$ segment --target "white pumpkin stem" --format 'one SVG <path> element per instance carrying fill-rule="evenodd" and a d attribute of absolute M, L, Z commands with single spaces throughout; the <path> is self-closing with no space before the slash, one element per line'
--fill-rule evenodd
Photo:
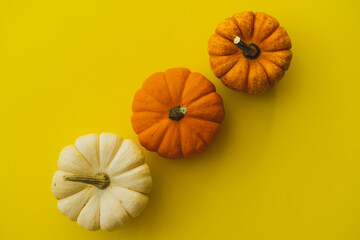
<path fill-rule="evenodd" d="M 96 177 L 80 176 L 75 176 L 77 175 L 69 176 L 64 176 L 65 180 L 66 181 L 79 182 L 89 184 L 98 187 L 99 189 L 103 189 L 107 188 L 110 184 L 110 180 L 109 176 L 105 173 L 98 173 L 94 176 Z"/>
<path fill-rule="evenodd" d="M 248 44 L 241 40 L 242 39 L 238 36 L 234 35 L 234 39 L 233 42 L 236 46 L 242 50 L 245 57 L 252 59 L 254 59 L 258 57 L 260 53 L 260 49 L 254 44 Z"/>

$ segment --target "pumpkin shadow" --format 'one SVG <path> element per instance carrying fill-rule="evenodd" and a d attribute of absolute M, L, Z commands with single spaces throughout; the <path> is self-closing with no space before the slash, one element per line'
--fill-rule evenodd
<path fill-rule="evenodd" d="M 165 220 L 155 217 L 160 214 L 158 213 L 162 211 L 161 206 L 163 203 L 164 193 L 162 189 L 163 188 L 161 182 L 162 181 L 161 174 L 158 173 L 159 169 L 158 167 L 154 167 L 148 159 L 156 161 L 153 156 L 148 156 L 155 154 L 144 151 L 147 163 L 150 167 L 153 180 L 153 186 L 152 191 L 148 194 L 149 198 L 148 204 L 140 216 L 131 219 L 131 221 L 127 223 L 123 226 L 113 231 L 107 233 L 109 239 L 114 239 L 115 236 L 117 240 L 118 239 L 133 238 L 139 235 L 143 235 L 144 232 L 147 232 L 147 236 L 156 235 L 156 230 L 161 228 L 161 222 Z M 148 227 L 150 223 L 151 227 Z"/>
<path fill-rule="evenodd" d="M 259 139 L 257 143 L 264 144 L 268 141 L 269 136 L 274 117 L 274 111 L 276 107 L 277 93 L 276 87 L 269 89 L 266 93 L 259 95 L 250 95 L 237 92 L 228 88 L 223 85 L 216 79 L 210 79 L 215 83 L 218 93 L 222 96 L 225 109 L 225 118 L 222 124 L 221 130 L 216 140 L 202 153 L 193 157 L 178 159 L 169 159 L 161 157 L 155 153 L 144 150 L 147 163 L 150 167 L 153 179 L 153 188 L 149 196 L 150 201 L 143 214 L 132 221 L 124 228 L 115 231 L 122 236 L 136 236 L 138 232 L 146 232 L 149 236 L 156 235 L 156 231 L 162 227 L 164 221 L 173 221 L 172 218 L 167 219 L 167 212 L 171 211 L 169 201 L 182 197 L 185 191 L 202 191 L 198 188 L 203 184 L 211 184 L 215 176 L 226 173 L 227 168 L 240 168 L 241 164 L 232 164 L 233 161 L 251 161 L 241 156 L 249 154 L 248 143 L 248 138 Z M 229 152 L 236 152 L 241 153 L 231 158 L 227 157 Z M 191 214 L 188 209 L 181 209 L 183 214 Z M 257 134 L 262 133 L 258 136 L 254 136 L 250 129 L 255 129 Z M 234 142 L 236 142 L 236 149 L 234 149 Z M 189 201 L 186 197 L 183 201 Z"/>
<path fill-rule="evenodd" d="M 221 95 L 224 103 L 225 113 L 225 118 L 222 123 L 221 130 L 216 140 L 202 153 L 193 157 L 181 159 L 166 159 L 160 157 L 160 161 L 171 161 L 172 166 L 185 170 L 188 168 L 193 168 L 201 165 L 203 169 L 216 171 L 218 164 L 222 164 L 222 162 L 227 161 L 223 157 L 233 145 L 234 141 L 238 142 L 237 149 L 238 152 L 244 152 L 247 150 L 241 143 L 246 142 L 249 137 L 249 125 L 256 124 L 255 128 L 257 133 L 261 132 L 261 136 L 258 137 L 265 140 L 273 124 L 274 116 L 276 107 L 277 93 L 276 87 L 271 88 L 265 93 L 258 95 L 250 95 L 232 90 L 221 84 L 218 79 L 210 79 L 214 82 L 218 82 L 216 85 L 217 92 Z"/>
<path fill-rule="evenodd" d="M 265 145 L 270 141 L 275 117 L 278 97 L 279 92 L 276 87 L 271 88 L 263 94 L 257 95 L 251 95 L 230 89 L 221 83 L 220 79 L 214 78 L 209 78 L 215 85 L 218 93 L 222 96 L 225 109 L 225 117 L 220 134 L 216 140 L 202 156 L 189 159 L 190 161 L 179 162 L 179 165 L 193 164 L 194 161 L 199 164 L 210 165 L 209 169 L 214 174 L 227 169 L 232 168 L 232 172 L 243 165 L 241 164 L 233 164 L 234 161 L 239 161 L 245 163 L 253 160 L 242 156 L 250 156 L 255 147 Z M 261 161 L 258 157 L 256 160 Z M 260 147 L 257 151 L 261 151 Z M 223 168 L 218 166 L 224 166 Z"/>
<path fill-rule="evenodd" d="M 244 93 L 234 91 L 223 86 L 221 86 L 219 90 L 224 93 L 224 100 L 227 104 L 228 112 L 228 116 L 226 124 L 227 130 L 225 140 L 231 139 L 234 131 L 237 135 L 237 140 L 240 142 L 248 142 L 248 139 L 256 134 L 261 133 L 258 137 L 260 139 L 266 137 L 273 124 L 277 98 L 277 87 L 271 88 L 263 94 L 255 95 L 251 95 Z M 239 151 L 247 151 L 239 145 Z"/>

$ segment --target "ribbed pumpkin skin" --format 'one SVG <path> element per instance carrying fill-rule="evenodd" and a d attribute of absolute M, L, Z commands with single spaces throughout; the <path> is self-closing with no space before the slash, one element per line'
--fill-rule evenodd
<path fill-rule="evenodd" d="M 139 140 L 142 146 L 151 151 L 156 151 L 159 155 L 169 158 L 179 158 L 192 156 L 205 150 L 208 145 L 211 144 L 218 134 L 225 114 L 221 97 L 216 93 L 214 85 L 200 73 L 191 73 L 188 69 L 182 68 L 169 69 L 164 72 L 159 72 L 152 75 L 145 81 L 141 89 L 137 91 L 134 98 L 132 108 L 133 113 L 131 121 L 134 130 L 138 135 Z M 169 113 L 171 109 L 179 106 L 186 107 L 187 111 L 183 118 L 178 121 L 173 120 L 169 118 Z"/>
<path fill-rule="evenodd" d="M 271 87 L 277 84 L 279 80 L 283 77 L 285 72 L 289 67 L 292 58 L 291 45 L 291 41 L 284 28 L 280 27 L 278 21 L 274 18 L 264 13 L 242 12 L 224 20 L 217 27 L 214 35 L 211 36 L 208 43 L 208 52 L 210 56 L 210 65 L 213 72 L 227 86 L 235 90 L 252 94 L 256 94 L 263 93 Z M 260 55 L 255 59 L 246 58 L 241 50 L 233 43 L 234 35 L 239 36 L 245 43 L 250 44 L 252 43 L 258 46 L 261 51 Z"/>

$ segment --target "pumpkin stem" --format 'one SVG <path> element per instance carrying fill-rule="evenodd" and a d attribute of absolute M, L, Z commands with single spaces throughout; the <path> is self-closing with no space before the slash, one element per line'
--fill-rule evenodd
<path fill-rule="evenodd" d="M 89 184 L 98 187 L 99 189 L 103 189 L 107 188 L 110 184 L 110 180 L 109 176 L 105 173 L 98 173 L 94 176 L 96 177 L 78 176 L 64 176 L 65 180 L 66 181 L 79 182 Z"/>
<path fill-rule="evenodd" d="M 179 107 L 175 107 L 170 110 L 169 114 L 169 118 L 173 120 L 178 121 L 182 119 L 185 115 L 187 111 L 187 108 L 186 107 L 182 107 L 178 106 Z"/>
<path fill-rule="evenodd" d="M 234 36 L 234 41 L 233 41 L 235 45 L 243 51 L 243 55 L 247 58 L 251 59 L 255 59 L 259 56 L 260 52 L 260 51 L 259 47 L 252 43 L 250 44 L 246 44 L 243 40 L 242 42 L 241 38 L 235 35 Z"/>

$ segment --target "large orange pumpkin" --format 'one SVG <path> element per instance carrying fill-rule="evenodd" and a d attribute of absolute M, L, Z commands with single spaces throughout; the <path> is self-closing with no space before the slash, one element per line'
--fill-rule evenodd
<path fill-rule="evenodd" d="M 138 90 L 134 98 L 132 107 L 133 113 L 131 121 L 134 130 L 138 135 L 139 140 L 142 146 L 151 151 L 156 151 L 159 155 L 169 158 L 179 158 L 192 156 L 203 151 L 210 144 L 211 144 L 219 132 L 221 124 L 224 118 L 224 111 L 222 99 L 216 92 L 214 85 L 200 73 L 190 72 L 188 69 L 182 68 L 169 69 L 164 72 L 159 72 L 152 75 L 145 81 L 141 89 Z"/>
<path fill-rule="evenodd" d="M 208 45 L 208 52 L 210 56 L 210 65 L 213 72 L 227 86 L 233 89 L 251 94 L 256 94 L 263 93 L 272 86 L 276 85 L 289 67 L 292 57 L 291 46 L 291 42 L 284 28 L 279 26 L 278 20 L 264 13 L 242 12 L 224 20 L 217 26 L 215 34 L 210 37 Z"/>

